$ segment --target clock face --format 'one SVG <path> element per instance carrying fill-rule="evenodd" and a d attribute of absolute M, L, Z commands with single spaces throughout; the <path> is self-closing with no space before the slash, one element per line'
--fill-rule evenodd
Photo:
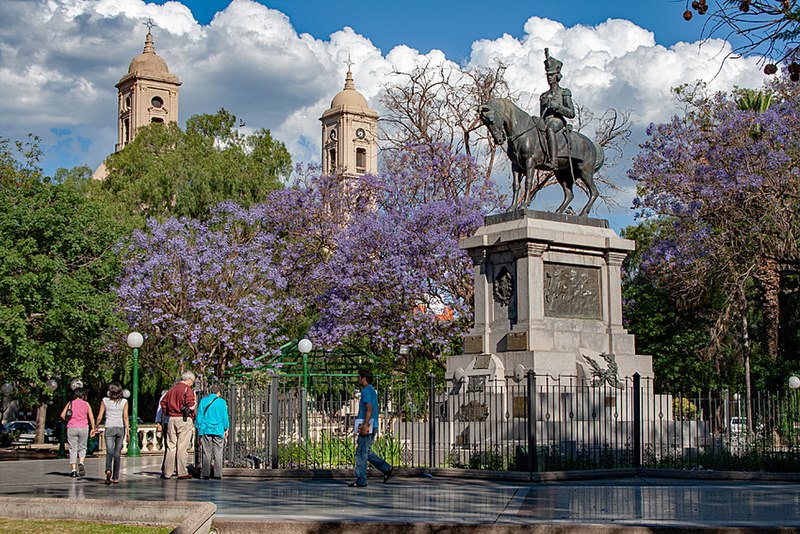
<path fill-rule="evenodd" d="M 336 140 L 337 138 L 337 132 L 335 129 L 331 129 L 329 133 L 329 136 L 331 140 Z"/>
<path fill-rule="evenodd" d="M 365 130 L 361 128 L 358 128 L 356 131 L 356 137 L 359 139 L 364 139 L 366 134 Z"/>

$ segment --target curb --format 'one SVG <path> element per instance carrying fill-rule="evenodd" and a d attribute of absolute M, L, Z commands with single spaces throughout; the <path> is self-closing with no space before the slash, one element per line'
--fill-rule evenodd
<path fill-rule="evenodd" d="M 682 530 L 671 527 L 625 525 L 575 524 L 504 525 L 498 524 L 475 525 L 457 524 L 408 523 L 346 522 L 295 522 L 279 521 L 271 522 L 236 520 L 214 520 L 214 530 L 219 534 L 259 534 L 263 533 L 298 534 L 474 534 L 645 534 L 674 534 Z M 795 528 L 692 527 L 691 531 L 707 534 L 757 534 L 797 532 Z"/>
<path fill-rule="evenodd" d="M 23 498 L 13 497 L 0 497 L 0 517 L 26 519 L 62 519 L 159 525 L 177 525 L 172 532 L 176 534 L 208 534 L 216 511 L 216 505 L 209 502 L 192 502 L 178 501 L 166 502 L 99 499 Z"/>
<path fill-rule="evenodd" d="M 498 471 L 451 468 L 407 468 L 395 467 L 393 475 L 397 477 L 408 478 L 422 477 L 427 475 L 451 479 L 466 479 L 540 483 L 639 477 L 671 479 L 680 479 L 779 482 L 800 482 L 800 473 L 792 472 L 781 473 L 729 471 L 633 468 L 604 469 L 569 471 L 534 472 Z M 226 468 L 223 471 L 225 477 L 248 479 L 275 480 L 283 479 L 294 480 L 343 480 L 355 478 L 354 469 L 272 469 Z M 367 474 L 368 478 L 380 478 L 382 474 L 370 469 Z"/>

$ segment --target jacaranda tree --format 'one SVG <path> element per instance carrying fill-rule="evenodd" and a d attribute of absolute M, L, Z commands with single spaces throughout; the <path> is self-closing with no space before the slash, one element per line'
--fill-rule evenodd
<path fill-rule="evenodd" d="M 417 196 L 419 190 L 408 183 L 435 179 L 422 173 L 437 173 L 436 180 L 454 179 L 446 172 L 469 172 L 470 159 L 443 170 L 421 156 L 413 172 L 387 176 L 322 176 L 298 172 L 294 186 L 272 192 L 262 203 L 245 210 L 229 202 L 218 206 L 209 222 L 171 218 L 162 222 L 150 221 L 146 230 L 134 233 L 124 252 L 124 271 L 118 293 L 131 326 L 145 331 L 151 357 L 158 347 L 169 349 L 160 361 L 148 362 L 168 373 L 175 371 L 169 365 L 177 357 L 183 366 L 222 377 L 227 369 L 274 350 L 286 340 L 309 334 L 318 348 L 333 349 L 348 344 L 367 348 L 391 366 L 401 344 L 411 347 L 410 356 L 436 363 L 455 351 L 471 319 L 472 287 L 471 261 L 458 247 L 458 239 L 471 235 L 480 223 L 483 211 L 478 200 L 460 197 L 432 199 Z M 422 153 L 440 155 L 439 150 Z"/>
<path fill-rule="evenodd" d="M 403 344 L 409 347 L 409 358 L 418 357 L 438 361 L 456 350 L 471 318 L 473 284 L 470 259 L 458 247 L 458 239 L 471 235 L 480 224 L 483 211 L 479 200 L 455 196 L 444 199 L 430 199 L 421 194 L 423 184 L 434 179 L 454 179 L 437 166 L 441 150 L 425 151 L 409 172 L 376 177 L 311 176 L 299 181 L 294 187 L 274 192 L 267 201 L 265 226 L 274 229 L 283 239 L 280 261 L 289 293 L 303 303 L 311 335 L 321 347 L 333 348 L 347 343 L 363 347 L 392 361 Z M 461 172 L 469 172 L 470 159 L 466 158 L 455 167 Z M 492 186 L 482 198 L 490 198 L 495 192 Z"/>
<path fill-rule="evenodd" d="M 188 367 L 203 375 L 223 378 L 230 367 L 244 363 L 273 350 L 284 342 L 282 321 L 297 311 L 296 301 L 286 295 L 286 282 L 274 260 L 278 239 L 276 234 L 263 226 L 263 207 L 243 208 L 233 203 L 222 203 L 208 221 L 170 218 L 161 223 L 150 219 L 146 231 L 135 231 L 122 252 L 124 270 L 118 290 L 120 305 L 131 327 L 140 329 L 146 336 L 145 365 L 152 366 L 167 374 L 175 372 L 174 363 L 178 362 L 178 371 Z"/>
<path fill-rule="evenodd" d="M 375 354 L 396 355 L 401 345 L 407 345 L 418 355 L 443 363 L 442 358 L 458 350 L 458 342 L 471 321 L 472 291 L 471 261 L 458 247 L 458 239 L 472 234 L 481 223 L 481 211 L 475 202 L 457 199 L 449 202 L 435 201 L 406 209 L 378 210 L 359 216 L 341 232 L 329 260 L 319 264 L 314 277 L 330 281 L 326 290 L 316 297 L 321 318 L 314 324 L 314 334 L 329 347 L 347 341 L 364 341 Z"/>
<path fill-rule="evenodd" d="M 797 134 L 800 123 L 800 109 L 785 80 L 777 81 L 771 106 L 765 110 L 741 110 L 732 95 L 720 94 L 707 96 L 700 92 L 678 91 L 688 105 L 688 113 L 665 124 L 653 125 L 648 129 L 649 138 L 634 162 L 629 176 L 637 182 L 639 195 L 635 202 L 642 216 L 662 218 L 659 234 L 645 254 L 642 266 L 662 288 L 667 288 L 686 307 L 702 305 L 716 310 L 716 326 L 709 354 L 713 354 L 730 327 L 738 328 L 742 355 L 746 361 L 750 353 L 748 315 L 750 289 L 757 286 L 759 270 L 768 265 L 781 265 L 790 270 L 796 270 L 800 259 L 797 230 L 800 226 L 800 139 Z"/>

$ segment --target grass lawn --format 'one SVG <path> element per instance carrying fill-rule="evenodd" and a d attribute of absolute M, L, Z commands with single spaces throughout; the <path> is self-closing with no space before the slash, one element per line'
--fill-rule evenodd
<path fill-rule="evenodd" d="M 175 527 L 129 525 L 66 520 L 44 520 L 0 518 L 0 532 L 7 534 L 51 534 L 55 532 L 62 534 L 169 534 Z"/>

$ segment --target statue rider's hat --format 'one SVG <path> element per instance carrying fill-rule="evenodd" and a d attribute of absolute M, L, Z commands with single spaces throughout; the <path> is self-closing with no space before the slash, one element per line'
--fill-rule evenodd
<path fill-rule="evenodd" d="M 554 57 L 550 56 L 548 48 L 545 48 L 545 59 L 544 63 L 546 71 L 546 74 L 560 74 L 563 63 Z"/>

